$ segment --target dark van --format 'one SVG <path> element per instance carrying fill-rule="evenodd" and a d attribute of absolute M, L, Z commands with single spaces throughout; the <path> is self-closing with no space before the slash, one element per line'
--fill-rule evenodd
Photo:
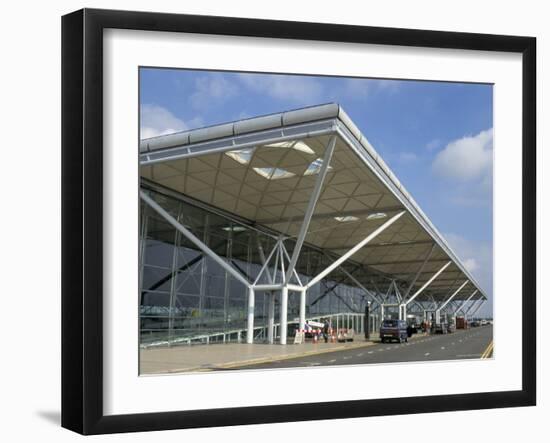
<path fill-rule="evenodd" d="M 390 342 L 395 339 L 401 343 L 408 341 L 407 324 L 405 320 L 399 320 L 394 319 L 390 320 L 384 320 L 380 327 L 380 338 L 382 343 L 385 343 L 386 341 Z"/>

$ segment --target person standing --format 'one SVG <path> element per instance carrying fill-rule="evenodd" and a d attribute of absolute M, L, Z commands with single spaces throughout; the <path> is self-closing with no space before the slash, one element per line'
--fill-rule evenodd
<path fill-rule="evenodd" d="M 323 333 L 325 343 L 329 343 L 328 342 L 329 322 L 328 319 L 326 319 L 324 320 Z"/>

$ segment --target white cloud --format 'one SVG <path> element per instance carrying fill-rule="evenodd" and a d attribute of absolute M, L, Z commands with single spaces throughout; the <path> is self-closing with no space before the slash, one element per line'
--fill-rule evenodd
<path fill-rule="evenodd" d="M 184 130 L 188 128 L 185 122 L 173 115 L 170 111 L 163 107 L 151 104 L 143 104 L 140 108 L 140 133 L 141 139 L 172 133 Z"/>
<path fill-rule="evenodd" d="M 437 155 L 432 164 L 433 171 L 440 176 L 461 181 L 483 180 L 492 175 L 493 133 L 492 128 L 481 132 L 474 136 L 467 136 L 451 142 L 441 151 Z"/>
<path fill-rule="evenodd" d="M 195 90 L 190 96 L 189 101 L 192 106 L 197 109 L 205 109 L 215 104 L 222 103 L 231 98 L 237 95 L 239 89 L 236 84 L 226 79 L 223 75 L 219 74 L 220 75 L 211 75 L 200 77 L 195 80 Z"/>
<path fill-rule="evenodd" d="M 140 138 L 142 139 L 183 131 L 188 129 L 202 126 L 203 124 L 202 120 L 198 117 L 187 122 L 175 116 L 175 115 L 165 108 L 157 105 L 149 104 L 143 104 L 140 108 Z"/>
<path fill-rule="evenodd" d="M 323 86 L 317 81 L 307 77 L 296 76 L 274 75 L 240 74 L 239 77 L 244 86 L 256 93 L 264 94 L 276 100 L 286 100 L 296 104 L 317 104 L 321 99 L 323 95 Z"/>
<path fill-rule="evenodd" d="M 463 261 L 463 263 L 466 269 L 470 272 L 474 272 L 479 266 L 475 258 L 468 258 Z"/>
<path fill-rule="evenodd" d="M 352 78 L 345 80 L 334 100 L 338 100 L 337 96 L 343 96 L 350 100 L 364 100 L 368 98 L 373 94 L 379 93 L 383 93 L 387 95 L 392 95 L 399 91 L 402 82 L 393 80 L 373 79 Z"/>
<path fill-rule="evenodd" d="M 492 308 L 493 288 L 493 251 L 491 243 L 484 241 L 475 241 L 469 240 L 460 235 L 452 233 L 445 233 L 443 236 L 457 255 L 465 267 L 473 276 L 488 296 L 490 301 L 487 306 L 482 308 L 482 311 L 488 314 Z"/>

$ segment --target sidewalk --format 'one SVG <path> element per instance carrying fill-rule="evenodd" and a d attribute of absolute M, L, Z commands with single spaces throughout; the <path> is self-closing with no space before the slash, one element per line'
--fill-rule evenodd
<path fill-rule="evenodd" d="M 245 365 L 293 358 L 370 346 L 378 342 L 378 334 L 373 334 L 368 342 L 363 336 L 356 336 L 353 342 L 341 343 L 311 343 L 282 345 L 278 344 L 241 344 L 235 343 L 188 346 L 184 345 L 170 348 L 153 348 L 140 350 L 140 374 L 143 375 L 224 369 Z"/>

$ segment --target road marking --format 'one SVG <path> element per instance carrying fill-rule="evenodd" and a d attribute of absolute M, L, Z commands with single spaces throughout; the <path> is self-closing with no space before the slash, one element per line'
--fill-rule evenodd
<path fill-rule="evenodd" d="M 384 349 L 380 349 L 377 351 L 382 352 L 384 351 Z"/>
<path fill-rule="evenodd" d="M 343 356 L 344 360 L 347 360 L 353 357 L 349 356 L 344 356 L 344 358 Z"/>
<path fill-rule="evenodd" d="M 453 345 L 455 345 L 455 342 L 450 343 Z"/>
<path fill-rule="evenodd" d="M 441 347 L 441 350 L 445 350 L 445 347 Z"/>
<path fill-rule="evenodd" d="M 370 351 L 368 352 L 367 353 L 367 354 L 371 354 L 375 351 Z"/>
<path fill-rule="evenodd" d="M 494 344 L 492 340 L 491 341 L 485 350 L 481 355 L 481 357 L 482 359 L 486 359 L 490 357 L 492 355 Z"/>
<path fill-rule="evenodd" d="M 308 365 L 313 366 L 321 365 L 321 363 L 317 362 L 313 362 Z"/>
<path fill-rule="evenodd" d="M 428 352 L 423 355 L 428 356 L 431 354 Z"/>
<path fill-rule="evenodd" d="M 329 360 L 328 363 L 332 363 L 336 362 L 336 359 L 331 359 L 333 360 Z"/>
<path fill-rule="evenodd" d="M 365 354 L 362 353 L 360 353 L 355 355 L 358 357 L 361 357 Z"/>

